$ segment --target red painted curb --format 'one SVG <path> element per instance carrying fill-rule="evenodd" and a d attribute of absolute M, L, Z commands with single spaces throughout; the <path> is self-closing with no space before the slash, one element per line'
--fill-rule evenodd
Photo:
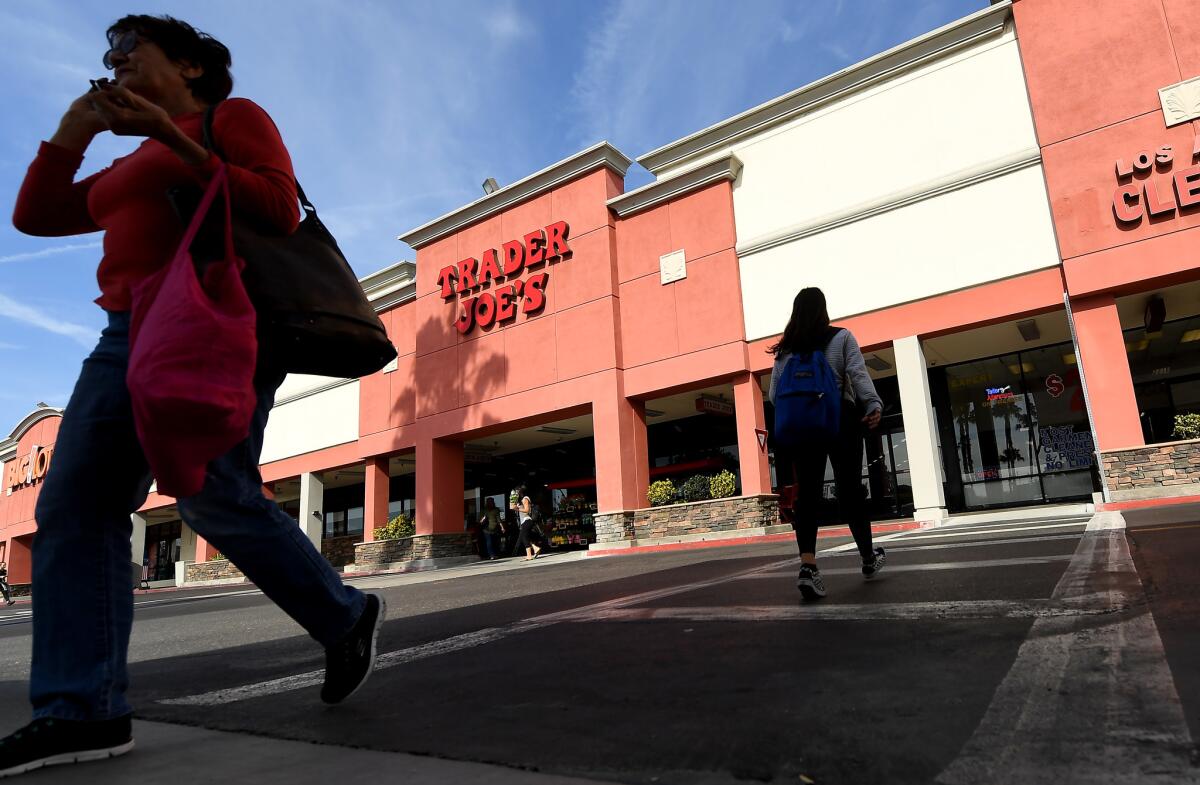
<path fill-rule="evenodd" d="M 1096 505 L 1097 512 L 1172 506 L 1179 506 L 1200 503 L 1200 495 L 1195 496 L 1186 496 L 1104 503 Z"/>
<path fill-rule="evenodd" d="M 586 556 L 613 556 L 670 551 L 680 551 L 765 543 L 791 541 L 795 539 L 792 533 L 751 536 L 735 538 L 678 543 L 669 543 L 621 548 L 589 550 Z M 926 522 L 912 521 L 896 523 L 872 524 L 872 534 L 889 533 L 916 530 L 926 526 Z M 848 525 L 818 529 L 818 538 L 850 536 L 851 532 Z"/>

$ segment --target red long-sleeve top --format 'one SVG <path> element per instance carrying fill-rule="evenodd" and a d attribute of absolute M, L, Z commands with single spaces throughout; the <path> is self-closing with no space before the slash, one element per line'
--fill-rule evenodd
<path fill-rule="evenodd" d="M 16 201 L 12 223 L 22 233 L 39 236 L 66 236 L 104 230 L 103 255 L 96 275 L 102 295 L 95 301 L 107 311 L 130 311 L 132 286 L 162 268 L 174 255 L 184 230 L 166 195 L 169 188 L 185 185 L 205 186 L 220 162 L 215 153 L 197 167 L 183 163 L 165 144 L 148 138 L 132 154 L 117 159 L 108 167 L 77 182 L 72 181 L 83 159 L 83 155 L 44 141 L 26 175 Z M 228 165 L 233 209 L 254 218 L 265 228 L 287 235 L 297 227 L 299 218 L 295 182 L 290 157 L 274 123 L 263 109 L 248 99 L 237 98 L 223 101 L 215 112 L 212 132 Z M 203 112 L 195 112 L 171 118 L 176 125 L 195 141 L 202 142 Z"/>

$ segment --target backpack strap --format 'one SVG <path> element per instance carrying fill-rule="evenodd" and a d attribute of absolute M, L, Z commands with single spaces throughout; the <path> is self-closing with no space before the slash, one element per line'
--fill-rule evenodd
<path fill-rule="evenodd" d="M 851 397 L 847 399 L 857 404 L 857 399 L 847 373 L 847 364 L 845 354 L 843 351 L 843 370 L 841 375 L 843 399 L 848 393 Z M 825 346 L 826 352 L 826 357 L 828 360 L 828 350 L 834 341 L 843 333 L 848 333 L 848 329 L 841 327 L 833 327 L 831 324 L 831 331 L 829 339 Z"/>

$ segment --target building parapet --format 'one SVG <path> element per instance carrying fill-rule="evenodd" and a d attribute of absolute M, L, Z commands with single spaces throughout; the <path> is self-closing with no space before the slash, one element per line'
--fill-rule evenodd
<path fill-rule="evenodd" d="M 625 218 L 717 182 L 736 180 L 742 169 L 742 161 L 731 153 L 716 160 L 702 164 L 675 175 L 651 183 L 609 200 L 606 205 L 620 217 Z"/>
<path fill-rule="evenodd" d="M 381 312 L 414 298 L 416 294 L 416 265 L 413 261 L 403 260 L 383 269 L 360 278 L 360 284 L 376 312 Z"/>
<path fill-rule="evenodd" d="M 401 235 L 397 238 L 416 250 L 461 229 L 504 211 L 519 203 L 546 192 L 597 168 L 607 167 L 623 177 L 633 161 L 605 140 L 507 186 Z"/>
<path fill-rule="evenodd" d="M 712 152 L 716 149 L 785 122 L 832 101 L 908 71 L 970 45 L 1003 33 L 1012 16 L 1012 2 L 1006 0 L 879 54 L 721 122 L 640 156 L 636 161 L 654 174 Z"/>

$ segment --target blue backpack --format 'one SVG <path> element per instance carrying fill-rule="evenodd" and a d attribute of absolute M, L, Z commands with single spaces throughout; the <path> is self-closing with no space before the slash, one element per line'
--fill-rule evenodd
<path fill-rule="evenodd" d="M 812 443 L 829 444 L 838 435 L 841 409 L 841 394 L 835 375 L 822 350 L 815 350 L 809 353 L 792 355 L 786 362 L 776 386 L 774 435 L 777 442 L 786 447 L 803 447 Z"/>

